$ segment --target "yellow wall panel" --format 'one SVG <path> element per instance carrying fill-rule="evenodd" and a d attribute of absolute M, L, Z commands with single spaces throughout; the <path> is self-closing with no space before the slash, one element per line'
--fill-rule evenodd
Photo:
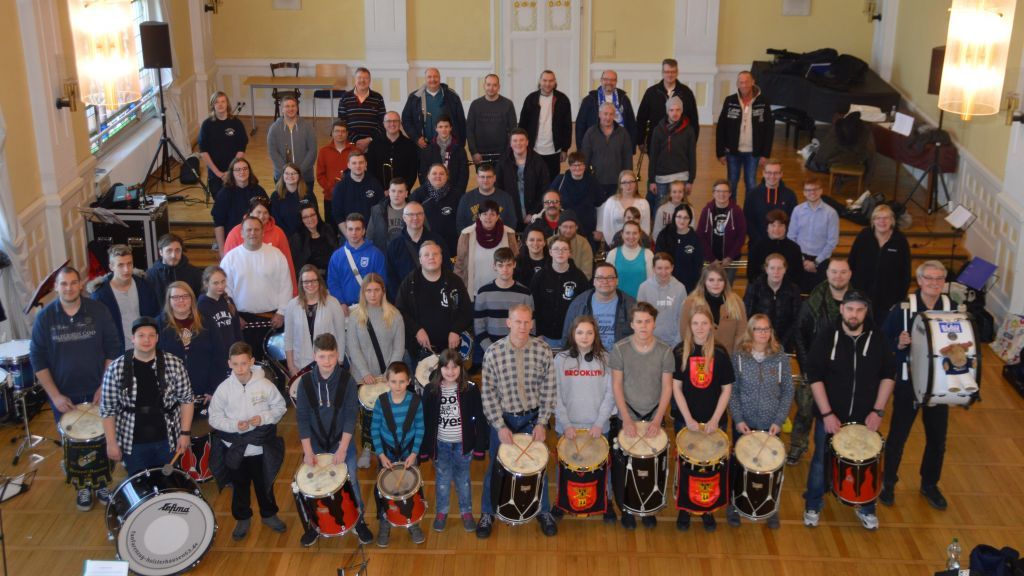
<path fill-rule="evenodd" d="M 31 115 L 28 108 L 29 98 L 21 37 L 18 26 L 17 8 L 14 2 L 0 2 L 0 54 L 4 54 L 4 80 L 0 84 L 0 110 L 3 114 L 6 127 L 5 159 L 9 174 L 15 211 L 20 212 L 30 205 L 41 194 L 38 162 L 36 158 L 36 146 Z"/>
<path fill-rule="evenodd" d="M 292 58 L 361 60 L 365 55 L 363 0 L 302 0 L 302 9 L 297 11 L 273 10 L 271 0 L 231 0 L 220 3 L 220 13 L 213 17 L 214 54 L 216 58 L 263 58 L 275 60 L 286 60 Z"/>
<path fill-rule="evenodd" d="M 591 53 L 593 61 L 604 62 L 642 63 L 659 62 L 663 59 L 672 56 L 674 37 L 675 0 L 647 0 L 641 4 L 611 0 L 592 0 L 592 22 Z"/>
<path fill-rule="evenodd" d="M 191 36 L 191 26 L 189 16 L 188 2 L 181 1 L 177 2 L 170 2 L 170 13 L 167 19 L 169 26 L 174 50 L 174 54 L 179 73 L 179 80 L 186 80 L 194 75 L 194 61 Z"/>
<path fill-rule="evenodd" d="M 409 60 L 490 60 L 492 48 L 490 2 L 483 0 L 446 0 L 442 2 L 408 0 L 407 5 L 407 47 Z"/>

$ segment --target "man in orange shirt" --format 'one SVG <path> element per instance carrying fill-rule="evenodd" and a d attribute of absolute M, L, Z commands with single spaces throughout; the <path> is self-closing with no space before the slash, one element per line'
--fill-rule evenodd
<path fill-rule="evenodd" d="M 356 145 L 349 142 L 347 124 L 342 120 L 335 120 L 332 127 L 332 141 L 326 145 L 320 148 L 316 162 L 316 179 L 323 191 L 324 205 L 324 216 L 333 229 L 337 229 L 337 224 L 334 220 L 332 212 L 332 193 L 334 186 L 341 178 L 348 165 L 348 158 L 351 151 L 357 149 Z"/>

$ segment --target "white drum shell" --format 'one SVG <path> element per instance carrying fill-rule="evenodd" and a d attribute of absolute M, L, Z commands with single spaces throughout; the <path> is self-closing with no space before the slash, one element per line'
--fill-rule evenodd
<path fill-rule="evenodd" d="M 978 385 L 978 346 L 969 317 L 962 312 L 924 311 L 916 315 L 911 329 L 910 370 L 915 396 L 918 402 L 926 406 L 945 405 L 970 405 Z M 943 366 L 944 356 L 939 352 L 949 344 L 973 343 L 966 353 L 969 367 L 966 373 L 950 377 Z"/>

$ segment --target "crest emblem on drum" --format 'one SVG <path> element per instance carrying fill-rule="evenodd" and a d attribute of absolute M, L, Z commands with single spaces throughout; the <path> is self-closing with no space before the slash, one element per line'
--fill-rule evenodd
<path fill-rule="evenodd" d="M 709 506 L 715 503 L 719 498 L 721 491 L 719 477 L 720 476 L 716 475 L 710 478 L 691 477 L 689 480 L 689 494 L 692 502 L 702 506 Z"/>
<path fill-rule="evenodd" d="M 83 454 L 79 457 L 77 461 L 80 468 L 85 468 L 89 466 L 96 461 L 98 455 L 98 451 L 93 450 Z"/>
<path fill-rule="evenodd" d="M 588 510 L 596 504 L 598 491 L 597 489 L 598 481 L 593 481 L 584 483 L 569 481 L 567 487 L 569 498 L 569 503 L 573 510 L 578 512 Z"/>
<path fill-rule="evenodd" d="M 704 389 L 710 385 L 713 372 L 713 363 L 703 357 L 697 356 L 691 356 L 689 359 L 689 369 L 691 383 L 695 388 Z"/>

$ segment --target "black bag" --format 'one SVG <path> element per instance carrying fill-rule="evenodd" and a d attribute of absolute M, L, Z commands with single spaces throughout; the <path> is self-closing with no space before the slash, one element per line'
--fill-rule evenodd
<path fill-rule="evenodd" d="M 1019 576 L 1020 572 L 1019 552 L 1014 548 L 1007 546 L 1000 549 L 984 544 L 979 544 L 970 553 L 970 570 L 972 575 L 977 574 L 984 576 Z"/>
<path fill-rule="evenodd" d="M 817 82 L 821 86 L 840 91 L 847 91 L 852 86 L 863 83 L 868 64 L 855 56 L 844 54 L 837 57 L 829 69 Z"/>
<path fill-rule="evenodd" d="M 193 185 L 199 183 L 199 170 L 200 166 L 198 157 L 194 155 L 186 158 L 185 163 L 180 168 L 180 180 L 181 184 Z"/>

